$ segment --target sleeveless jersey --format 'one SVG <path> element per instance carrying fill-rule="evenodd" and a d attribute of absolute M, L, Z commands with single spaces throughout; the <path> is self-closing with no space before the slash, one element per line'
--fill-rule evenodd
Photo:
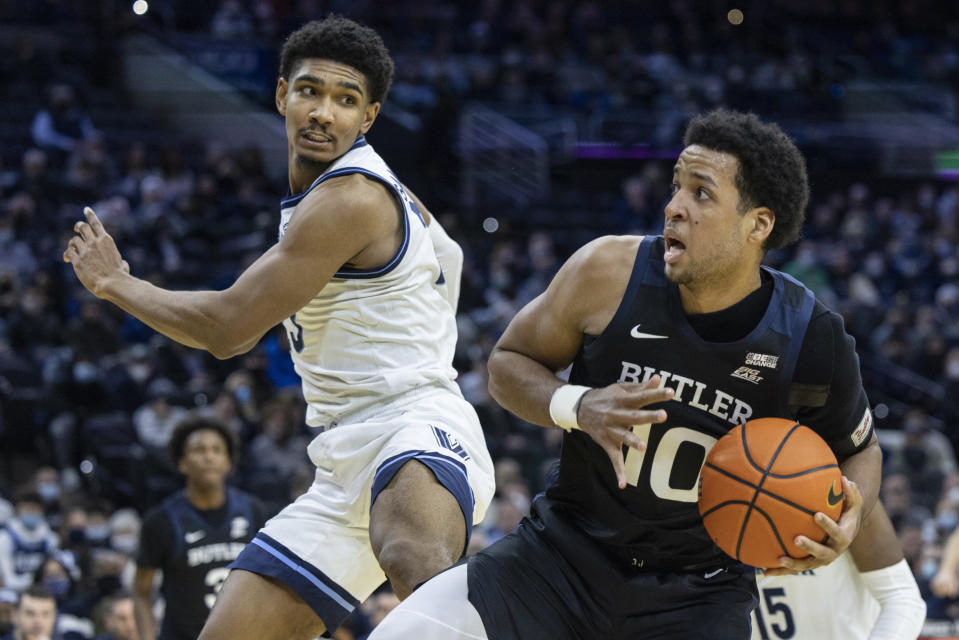
<path fill-rule="evenodd" d="M 880 612 L 880 606 L 863 582 L 850 554 L 846 552 L 829 565 L 795 575 L 767 577 L 759 573 L 757 577 L 760 601 L 753 613 L 752 640 L 867 640 Z"/>
<path fill-rule="evenodd" d="M 172 536 L 163 559 L 155 566 L 164 572 L 161 590 L 166 602 L 166 608 L 160 636 L 162 640 L 192 639 L 197 637 L 223 583 L 229 572 L 228 566 L 239 554 L 255 533 L 258 526 L 250 496 L 228 486 L 227 493 L 226 516 L 217 524 L 211 523 L 189 501 L 184 490 L 180 491 L 166 499 L 159 508 L 172 526 Z"/>
<path fill-rule="evenodd" d="M 292 357 L 308 404 L 307 423 L 313 426 L 333 426 L 343 417 L 382 403 L 415 389 L 434 384 L 459 395 L 452 362 L 456 339 L 456 326 L 452 307 L 444 295 L 445 283 L 424 219 L 391 170 L 362 137 L 350 149 L 319 176 L 305 192 L 282 201 L 281 239 L 298 205 L 307 194 L 330 178 L 359 173 L 384 185 L 402 207 L 403 241 L 393 259 L 375 270 L 360 270 L 342 267 L 316 297 L 284 323 L 290 339 Z"/>
<path fill-rule="evenodd" d="M 561 517 L 605 547 L 610 556 L 630 566 L 645 569 L 683 569 L 727 565 L 734 562 L 712 543 L 701 522 L 697 506 L 698 477 L 707 453 L 720 436 L 752 417 L 792 417 L 787 407 L 788 389 L 815 301 L 814 295 L 799 282 L 780 272 L 767 270 L 775 282 L 771 300 L 758 325 L 742 339 L 726 343 L 705 342 L 691 327 L 681 306 L 678 287 L 665 278 L 662 236 L 642 239 L 625 295 L 607 328 L 598 336 L 585 336 L 570 373 L 570 383 L 599 387 L 619 382 L 643 382 L 657 373 L 676 393 L 670 402 L 652 407 L 666 409 L 669 418 L 666 423 L 634 426 L 634 432 L 647 443 L 646 451 L 627 450 L 626 458 L 627 488 L 619 490 L 608 455 L 586 434 L 575 430 L 564 437 L 558 478 L 535 505 L 535 514 L 546 521 L 545 535 L 549 535 L 551 518 Z"/>

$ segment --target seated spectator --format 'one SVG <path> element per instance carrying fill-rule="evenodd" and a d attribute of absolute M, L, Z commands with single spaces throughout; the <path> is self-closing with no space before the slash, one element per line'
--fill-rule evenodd
<path fill-rule="evenodd" d="M 5 636 L 0 640 L 60 640 L 61 636 L 55 634 L 54 629 L 57 616 L 57 608 L 55 598 L 41 586 L 31 586 L 20 594 L 13 616 L 13 627 L 9 634 Z"/>
<path fill-rule="evenodd" d="M 139 640 L 134 611 L 134 602 L 132 594 L 128 591 L 120 591 L 102 599 L 97 606 L 94 617 L 96 635 L 93 640 Z"/>
<path fill-rule="evenodd" d="M 58 544 L 57 537 L 44 519 L 42 498 L 32 489 L 21 489 L 14 499 L 15 514 L 0 532 L 0 580 L 4 587 L 19 591 L 26 589 L 33 581 L 33 574 L 42 564 L 47 556 L 56 549 Z"/>
<path fill-rule="evenodd" d="M 89 118 L 76 105 L 74 89 L 70 85 L 59 83 L 51 86 L 49 93 L 49 105 L 37 112 L 32 120 L 31 131 L 34 141 L 38 146 L 59 152 L 63 155 L 73 151 L 80 142 L 93 139 L 97 132 Z"/>
<path fill-rule="evenodd" d="M 11 633 L 13 629 L 13 620 L 18 599 L 18 594 L 14 591 L 10 589 L 0 588 L 0 638 L 7 638 Z"/>
<path fill-rule="evenodd" d="M 187 410 L 173 403 L 178 394 L 178 389 L 173 382 L 165 378 L 157 378 L 148 385 L 146 395 L 148 401 L 133 413 L 133 422 L 140 442 L 150 453 L 159 458 L 166 459 L 166 448 L 174 428 L 188 414 Z"/>

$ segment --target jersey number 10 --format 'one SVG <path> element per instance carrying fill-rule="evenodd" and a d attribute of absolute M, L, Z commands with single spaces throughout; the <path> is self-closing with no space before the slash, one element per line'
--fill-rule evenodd
<path fill-rule="evenodd" d="M 625 458 L 625 468 L 628 485 L 638 486 L 639 477 L 648 454 L 652 455 L 650 474 L 650 488 L 656 496 L 663 499 L 684 502 L 698 502 L 698 476 L 707 454 L 718 440 L 707 434 L 684 427 L 671 427 L 666 430 L 653 451 L 629 448 Z M 674 487 L 669 484 L 680 447 L 687 442 L 702 447 L 702 456 L 699 461 L 695 481 L 691 487 Z M 633 434 L 648 444 L 651 428 L 651 423 L 632 426 Z"/>

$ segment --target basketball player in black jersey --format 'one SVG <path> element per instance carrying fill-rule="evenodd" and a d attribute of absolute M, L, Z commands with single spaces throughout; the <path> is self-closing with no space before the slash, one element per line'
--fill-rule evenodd
<path fill-rule="evenodd" d="M 805 164 L 799 151 L 778 127 L 742 113 L 718 111 L 693 119 L 686 132 L 685 147 L 674 168 L 672 198 L 666 207 L 663 237 L 603 237 L 581 248 L 563 267 L 545 292 L 519 312 L 502 336 L 489 361 L 490 389 L 497 401 L 530 423 L 567 429 L 557 479 L 532 505 L 531 514 L 512 534 L 420 588 L 385 620 L 371 638 L 416 638 L 577 639 L 747 639 L 750 632 L 749 614 L 757 599 L 754 572 L 732 560 L 711 543 L 697 512 L 697 479 L 707 451 L 728 429 L 751 418 L 778 416 L 797 420 L 817 431 L 835 451 L 844 474 L 845 508 L 837 523 L 818 513 L 815 519 L 829 538 L 822 544 L 800 536 L 796 543 L 810 554 L 804 559 L 783 558 L 774 573 L 796 572 L 829 564 L 847 548 L 877 498 L 881 459 L 851 337 L 845 333 L 841 317 L 826 308 L 805 287 L 785 274 L 760 266 L 766 251 L 788 244 L 798 236 L 809 192 Z M 572 363 L 569 386 L 556 376 Z"/>
<path fill-rule="evenodd" d="M 226 485 L 226 478 L 231 469 L 234 451 L 233 435 L 224 424 L 208 418 L 189 418 L 176 426 L 169 447 L 172 458 L 186 478 L 186 487 L 146 513 L 143 521 L 134 583 L 136 620 L 142 639 L 158 638 L 152 608 L 152 591 L 155 571 L 162 571 L 161 592 L 165 600 L 165 611 L 159 635 L 160 640 L 194 640 L 199 634 L 224 580 L 229 572 L 228 566 L 265 522 L 265 508 L 255 497 Z"/>

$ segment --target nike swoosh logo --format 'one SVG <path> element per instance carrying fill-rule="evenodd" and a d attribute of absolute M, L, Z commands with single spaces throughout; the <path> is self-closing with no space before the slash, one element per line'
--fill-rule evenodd
<path fill-rule="evenodd" d="M 830 485 L 829 491 L 827 495 L 827 502 L 828 506 L 833 507 L 837 505 L 842 501 L 844 496 L 842 492 L 836 494 L 834 491 L 834 480 Z"/>
<path fill-rule="evenodd" d="M 203 530 L 198 530 L 200 531 L 188 532 L 184 535 L 184 539 L 186 543 L 191 544 L 200 540 L 206 536 L 206 532 Z"/>
<path fill-rule="evenodd" d="M 715 576 L 724 571 L 725 570 L 721 568 L 714 571 L 707 573 L 704 574 L 704 578 L 707 579 L 711 578 Z"/>
<path fill-rule="evenodd" d="M 639 329 L 641 325 L 636 325 L 631 329 L 630 334 L 633 338 L 642 339 L 667 339 L 668 336 L 659 335 L 640 332 Z"/>

